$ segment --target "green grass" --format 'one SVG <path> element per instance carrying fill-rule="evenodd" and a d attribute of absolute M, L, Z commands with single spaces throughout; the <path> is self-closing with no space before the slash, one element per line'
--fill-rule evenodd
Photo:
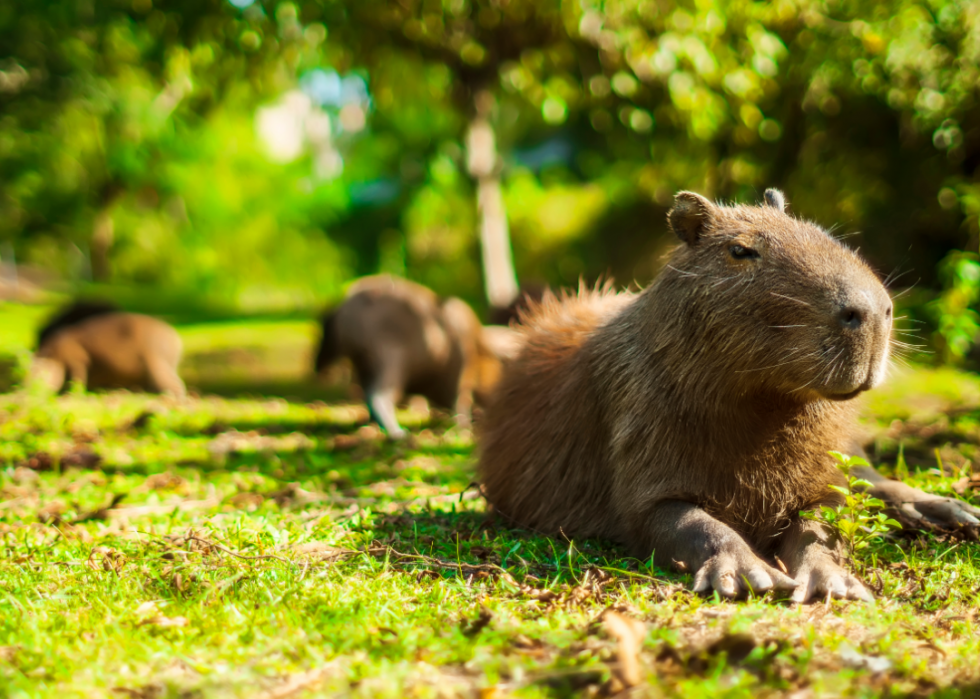
<path fill-rule="evenodd" d="M 835 601 L 796 607 L 768 598 L 729 602 L 692 595 L 689 577 L 656 569 L 606 542 L 547 539 L 488 520 L 483 503 L 473 488 L 473 437 L 442 419 L 407 410 L 400 416 L 414 436 L 400 445 L 386 442 L 358 404 L 207 395 L 182 402 L 123 393 L 50 397 L 20 393 L 0 398 L 0 697 L 47 697 L 606 696 L 615 693 L 621 642 L 602 623 L 609 608 L 645 622 L 640 659 L 647 675 L 635 696 L 711 697 L 928 695 L 975 696 L 980 690 L 979 546 L 975 543 L 915 536 L 881 540 L 859 561 L 861 574 L 879 595 L 875 606 Z M 949 495 L 980 449 L 980 380 L 951 370 L 918 370 L 895 377 L 888 388 L 868 397 L 865 423 L 886 472 L 902 453 L 914 484 Z M 236 323 L 181 326 L 191 357 L 245 346 L 264 358 L 308 355 L 316 326 L 290 321 L 262 321 L 268 325 Z M 290 380 L 302 387 L 306 374 L 298 371 Z"/>

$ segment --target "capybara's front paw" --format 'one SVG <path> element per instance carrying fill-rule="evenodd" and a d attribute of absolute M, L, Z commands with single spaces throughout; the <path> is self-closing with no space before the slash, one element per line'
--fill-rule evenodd
<path fill-rule="evenodd" d="M 875 599 L 868 589 L 854 576 L 839 565 L 828 555 L 821 555 L 806 562 L 796 573 L 796 580 L 799 585 L 791 596 L 791 602 L 802 603 L 812 600 L 826 599 L 828 596 L 839 599 L 857 600 L 870 602 Z"/>
<path fill-rule="evenodd" d="M 953 498 L 929 494 L 901 482 L 888 480 L 876 483 L 870 492 L 873 496 L 883 500 L 885 504 L 914 523 L 924 520 L 945 528 L 957 528 L 962 527 L 976 529 L 980 526 L 980 509 L 966 502 Z"/>
<path fill-rule="evenodd" d="M 729 598 L 742 596 L 750 592 L 763 593 L 772 590 L 793 590 L 797 588 L 797 581 L 766 563 L 752 552 L 747 545 L 721 551 L 707 560 L 696 573 L 693 588 L 695 592 L 707 592 L 713 589 L 723 596 Z"/>

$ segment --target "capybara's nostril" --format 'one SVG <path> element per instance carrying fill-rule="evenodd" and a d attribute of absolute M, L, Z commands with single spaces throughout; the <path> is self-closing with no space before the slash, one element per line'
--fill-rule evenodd
<path fill-rule="evenodd" d="M 845 329 L 854 330 L 859 329 L 864 319 L 864 312 L 860 309 L 853 306 L 846 306 L 838 313 L 838 320 Z"/>

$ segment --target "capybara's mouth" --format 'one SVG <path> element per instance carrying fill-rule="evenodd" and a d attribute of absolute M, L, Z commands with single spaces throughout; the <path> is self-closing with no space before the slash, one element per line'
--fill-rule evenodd
<path fill-rule="evenodd" d="M 863 382 L 863 383 L 853 390 L 846 392 L 842 392 L 826 391 L 822 392 L 823 397 L 836 401 L 844 401 L 852 399 L 861 393 L 870 389 L 873 385 L 873 381 L 870 377 Z"/>
<path fill-rule="evenodd" d="M 844 401 L 852 399 L 869 388 L 868 386 L 862 386 L 848 393 L 823 393 L 823 397 L 835 401 Z"/>

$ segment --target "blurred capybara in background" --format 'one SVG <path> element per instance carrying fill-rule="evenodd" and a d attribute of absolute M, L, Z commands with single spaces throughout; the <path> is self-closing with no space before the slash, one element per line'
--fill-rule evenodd
<path fill-rule="evenodd" d="M 486 332 L 471 308 L 459 298 L 441 298 L 427 287 L 399 278 L 380 275 L 362 278 L 353 284 L 341 305 L 322 319 L 323 334 L 315 362 L 316 371 L 321 372 L 337 359 L 345 356 L 351 360 L 372 418 L 394 439 L 405 433 L 396 420 L 395 407 L 405 395 L 420 394 L 437 406 L 454 411 L 458 422 L 465 425 L 470 422 L 474 398 L 481 401 L 499 377 L 502 358 L 515 353 L 517 348 L 509 329 L 499 328 Z"/>
<path fill-rule="evenodd" d="M 166 393 L 181 397 L 187 392 L 177 372 L 182 350 L 182 342 L 176 330 L 161 320 L 144 315 L 124 312 L 105 302 L 80 301 L 59 313 L 40 329 L 32 373 L 45 376 L 54 390 L 64 390 L 73 381 L 82 383 L 88 390 L 118 388 Z"/>

